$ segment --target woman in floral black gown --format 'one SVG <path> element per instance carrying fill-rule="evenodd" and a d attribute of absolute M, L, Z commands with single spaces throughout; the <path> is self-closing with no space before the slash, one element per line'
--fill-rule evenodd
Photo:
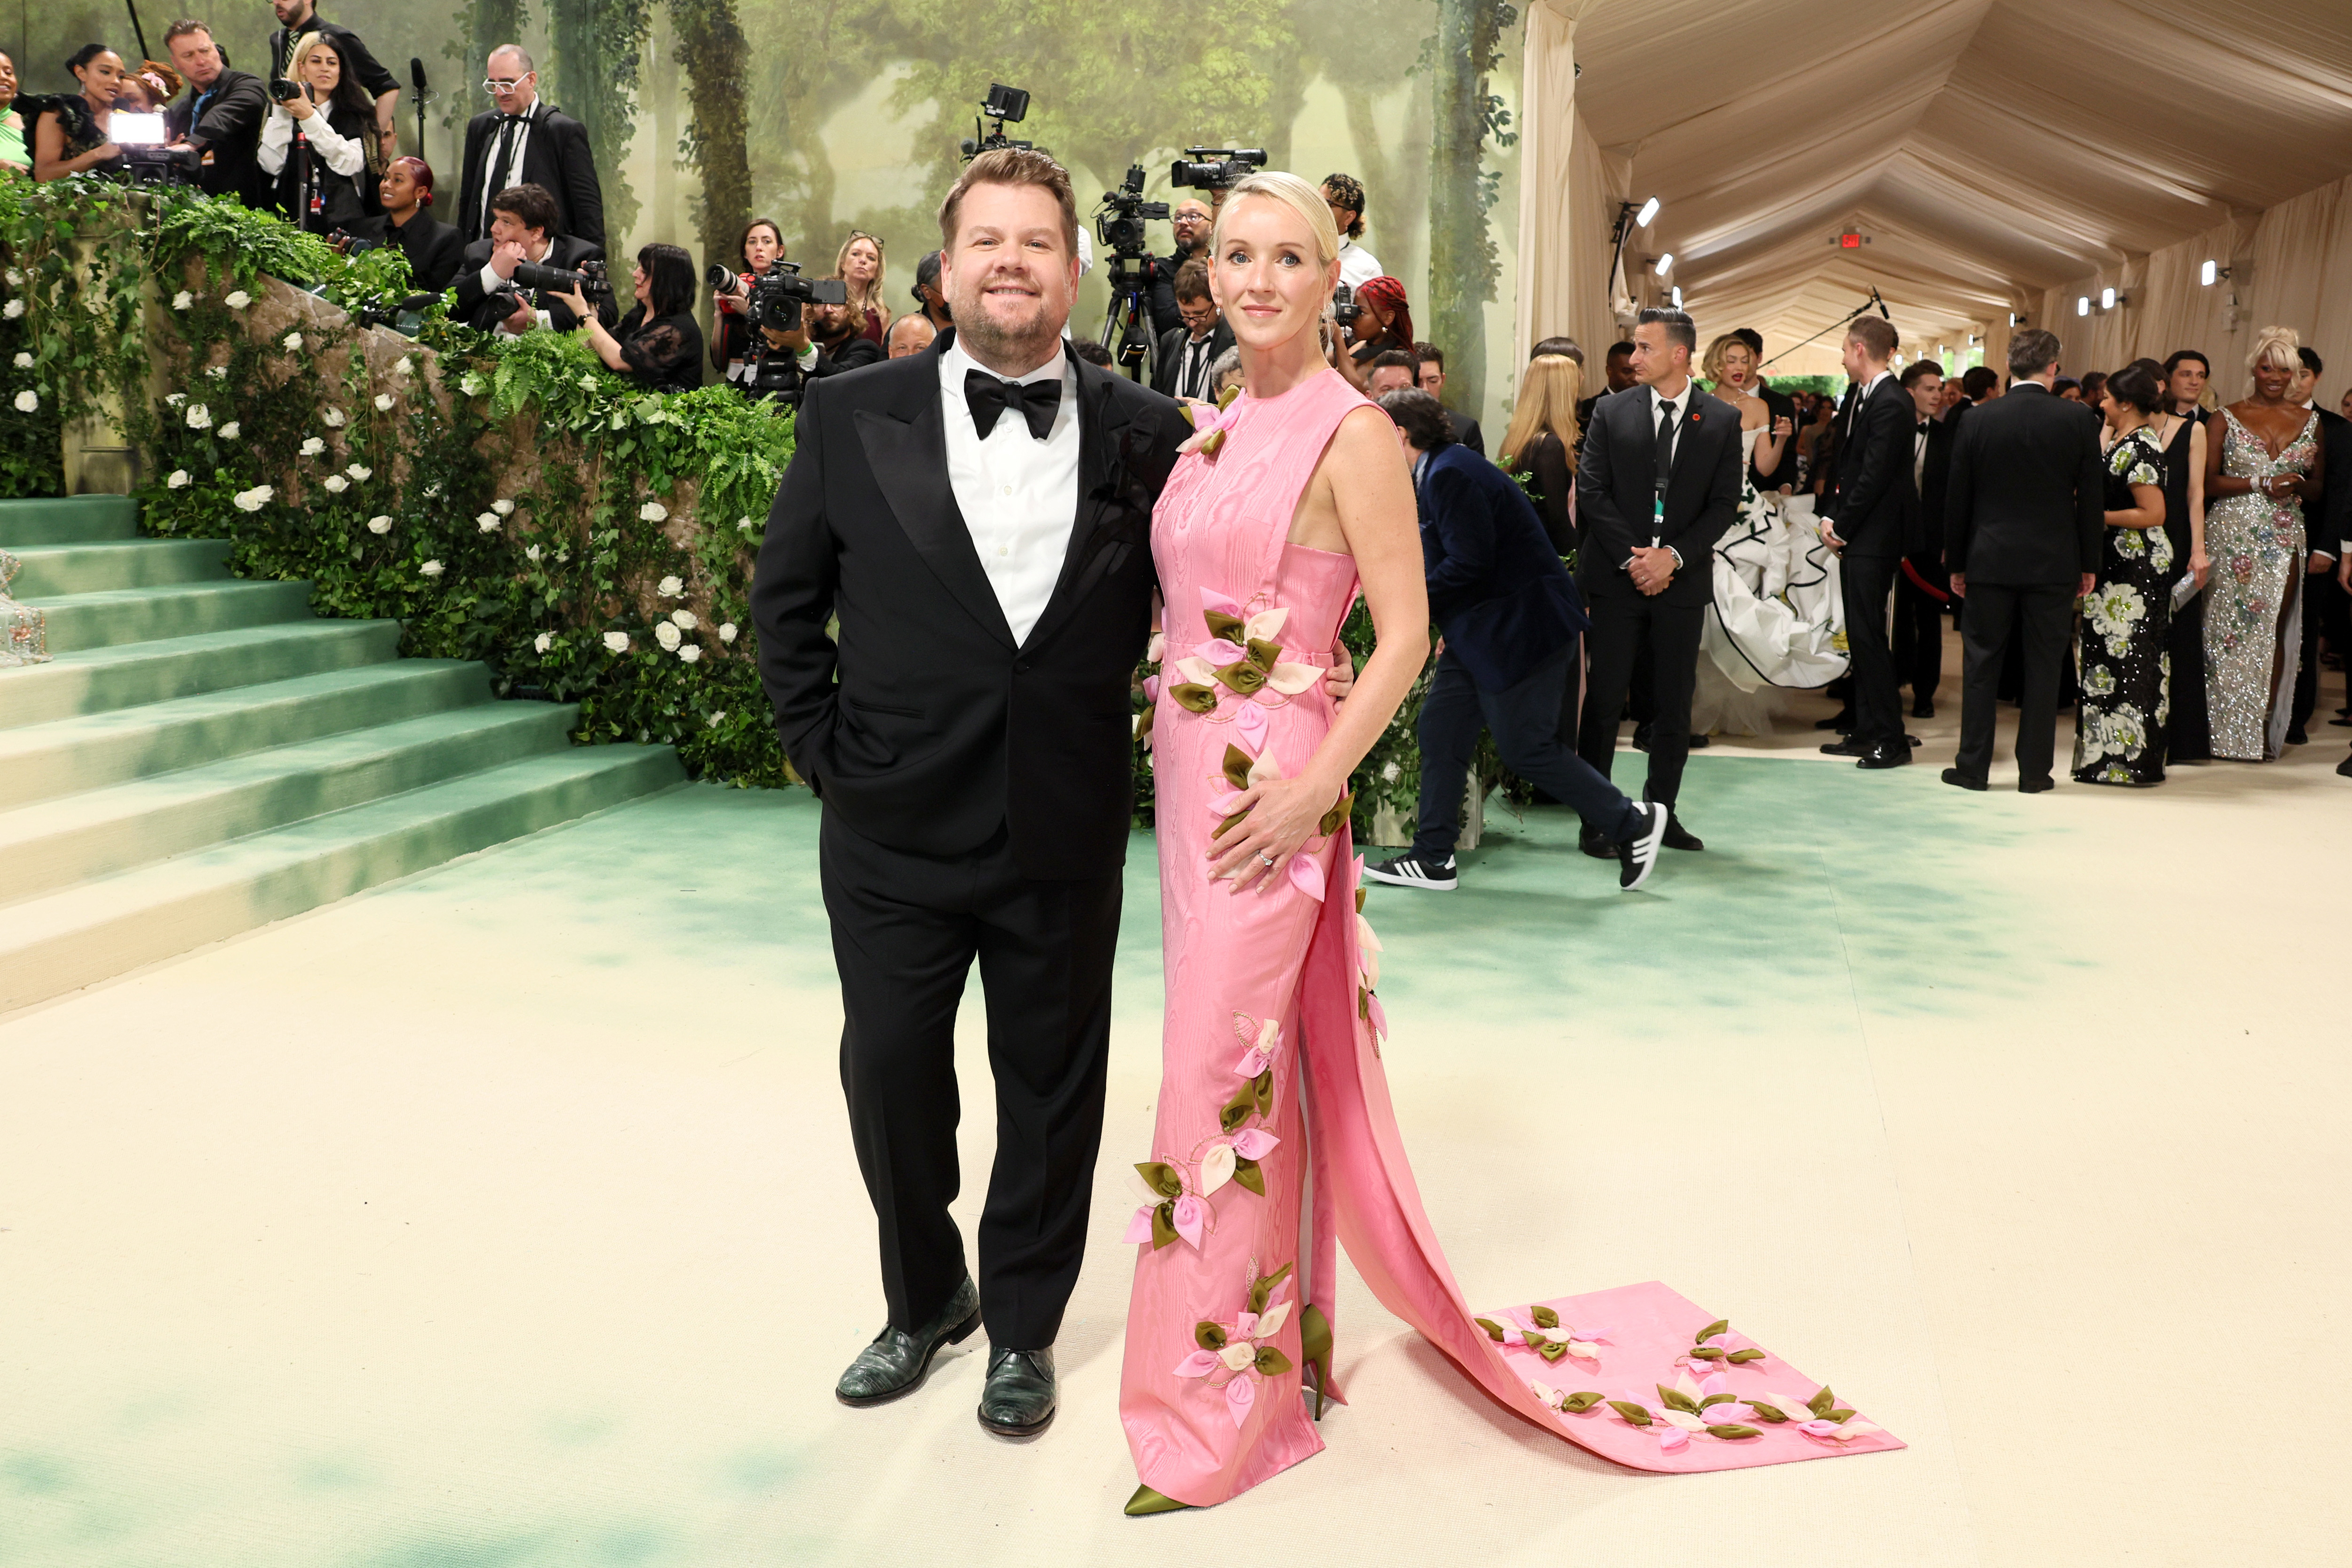
<path fill-rule="evenodd" d="M 2084 605 L 2080 660 L 2082 695 L 2072 776 L 2077 782 L 2147 786 L 2163 781 L 2170 663 L 2167 652 L 2172 544 L 2166 531 L 2165 454 L 2150 421 L 2161 403 L 2162 390 L 2155 375 L 2136 363 L 2108 378 L 2100 400 L 2112 440 L 2105 453 L 2105 523 L 2097 582 Z"/>

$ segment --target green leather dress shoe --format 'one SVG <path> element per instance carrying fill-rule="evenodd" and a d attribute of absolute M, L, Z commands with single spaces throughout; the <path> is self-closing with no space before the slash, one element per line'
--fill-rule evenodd
<path fill-rule="evenodd" d="M 1032 1437 L 1043 1431 L 1051 1422 L 1055 1412 L 1056 1379 L 1052 1348 L 1032 1351 L 1013 1351 L 992 1346 L 978 1414 L 980 1424 L 992 1434 L 1012 1437 Z"/>
<path fill-rule="evenodd" d="M 909 1333 L 888 1324 L 856 1357 L 836 1383 L 836 1396 L 843 1404 L 859 1408 L 887 1403 L 920 1386 L 939 1349 L 968 1338 L 982 1322 L 977 1288 L 967 1276 L 937 1315 Z"/>

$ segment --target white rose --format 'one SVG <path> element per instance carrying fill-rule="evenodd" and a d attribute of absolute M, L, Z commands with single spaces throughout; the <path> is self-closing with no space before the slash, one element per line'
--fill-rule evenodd
<path fill-rule="evenodd" d="M 289 352 L 300 350 L 304 345 L 304 340 L 300 332 L 293 331 L 289 333 L 284 340 L 284 348 Z"/>
<path fill-rule="evenodd" d="M 14 363 L 16 369 L 31 369 L 35 363 L 34 357 L 29 351 L 20 351 L 15 356 Z"/>
<path fill-rule="evenodd" d="M 226 296 L 223 302 L 228 308 L 234 309 L 243 309 L 251 303 L 251 298 L 245 290 L 238 289 Z"/>
<path fill-rule="evenodd" d="M 515 508 L 515 503 L 512 499 L 500 498 L 492 503 L 491 509 L 500 517 L 504 517 L 511 515 Z"/>
<path fill-rule="evenodd" d="M 262 486 L 236 494 L 232 497 L 233 503 L 240 509 L 249 513 L 257 511 L 272 498 L 274 491 L 271 486 Z"/>
<path fill-rule="evenodd" d="M 191 477 L 184 468 L 173 472 L 166 479 L 167 488 L 174 490 L 187 486 Z"/>
<path fill-rule="evenodd" d="M 192 292 L 184 289 L 176 293 L 172 301 L 172 308 L 176 310 L 187 310 L 194 301 Z M 12 271 L 11 281 L 15 282 L 15 276 Z"/>
<path fill-rule="evenodd" d="M 695 630 L 698 623 L 697 617 L 690 610 L 681 608 L 673 612 L 670 617 L 671 622 L 682 630 L 690 631 Z"/>
<path fill-rule="evenodd" d="M 655 624 L 655 638 L 665 651 L 673 651 L 678 648 L 682 640 L 682 633 L 675 624 L 666 621 Z"/>
<path fill-rule="evenodd" d="M 341 428 L 346 423 L 345 417 L 340 410 L 331 407 L 324 411 L 321 421 L 330 428 Z"/>
<path fill-rule="evenodd" d="M 323 482 L 326 489 L 332 494 L 341 495 L 350 487 L 350 482 L 341 475 L 330 475 Z"/>
<path fill-rule="evenodd" d="M 722 643 L 731 644 L 738 635 L 737 626 L 731 622 L 721 623 L 718 633 Z"/>
<path fill-rule="evenodd" d="M 222 439 L 233 441 L 238 439 L 241 434 L 241 425 L 239 422 L 230 421 L 220 427 L 218 434 Z"/>
<path fill-rule="evenodd" d="M 543 655 L 551 650 L 553 641 L 551 633 L 542 632 L 534 638 L 533 645 L 535 652 Z"/>
<path fill-rule="evenodd" d="M 39 406 L 39 395 L 37 391 L 29 389 L 19 391 L 14 401 L 14 405 L 17 411 L 26 413 L 35 412 Z"/>
<path fill-rule="evenodd" d="M 7 283 L 12 287 L 20 287 L 24 281 L 24 274 L 18 269 L 12 267 L 6 269 L 5 276 Z"/>
<path fill-rule="evenodd" d="M 438 579 L 445 570 L 444 564 L 436 559 L 423 563 L 419 570 L 422 574 L 428 579 Z"/>
<path fill-rule="evenodd" d="M 688 644 L 677 648 L 677 653 L 681 661 L 690 664 L 698 662 L 701 656 L 701 651 L 698 646 Z"/>
<path fill-rule="evenodd" d="M 179 392 L 175 392 L 167 395 L 164 401 L 169 407 L 177 408 L 183 405 L 186 401 L 186 394 Z"/>
<path fill-rule="evenodd" d="M 629 650 L 630 641 L 627 633 L 617 632 L 609 632 L 604 634 L 603 641 L 608 651 L 615 654 L 624 653 Z"/>
<path fill-rule="evenodd" d="M 394 406 L 395 399 L 390 394 L 377 394 L 373 403 L 378 412 L 390 412 Z"/>
<path fill-rule="evenodd" d="M 366 526 L 372 534 L 381 536 L 389 532 L 393 523 L 392 517 L 386 515 L 379 515 L 370 518 Z"/>
<path fill-rule="evenodd" d="M 534 563 L 540 562 L 542 555 L 541 548 L 535 543 L 527 548 L 525 552 L 527 559 Z"/>
<path fill-rule="evenodd" d="M 0 318 L 14 319 L 20 318 L 25 313 L 25 306 L 23 300 L 18 298 L 10 298 L 4 308 L 0 308 Z"/>
<path fill-rule="evenodd" d="M 228 374 L 228 368 L 225 363 L 207 367 L 205 373 L 208 378 L 217 381 L 225 381 Z"/>
<path fill-rule="evenodd" d="M 665 506 L 658 502 L 649 500 L 641 506 L 638 516 L 642 521 L 657 523 L 667 520 L 668 514 Z"/>
<path fill-rule="evenodd" d="M 727 716 L 726 710 L 719 710 L 713 712 L 709 716 L 708 722 L 709 726 L 714 727 L 723 721 Z"/>
<path fill-rule="evenodd" d="M 558 550 L 553 558 L 558 565 L 568 563 L 570 557 L 568 551 Z"/>
<path fill-rule="evenodd" d="M 326 444 L 322 438 L 314 436 L 304 439 L 299 450 L 299 455 L 305 457 L 314 457 L 325 452 Z"/>
<path fill-rule="evenodd" d="M 747 517 L 739 519 L 737 526 L 740 531 L 748 532 L 751 531 L 755 526 L 753 520 Z"/>
<path fill-rule="evenodd" d="M 212 421 L 208 409 L 205 404 L 196 403 L 189 406 L 184 416 L 188 428 L 199 430 L 211 428 Z"/>
<path fill-rule="evenodd" d="M 459 390 L 463 394 L 470 397 L 480 395 L 483 386 L 478 376 L 470 372 L 460 378 Z M 385 400 L 379 400 L 379 406 L 383 406 Z"/>
<path fill-rule="evenodd" d="M 485 512 L 477 517 L 478 528 L 481 533 L 489 534 L 498 533 L 499 527 L 499 519 L 492 514 Z"/>
<path fill-rule="evenodd" d="M 414 374 L 415 365 L 411 359 L 404 357 L 395 362 L 393 372 L 397 376 L 405 377 Z"/>
<path fill-rule="evenodd" d="M 674 575 L 668 575 L 662 578 L 657 584 L 656 591 L 659 596 L 669 598 L 682 597 L 683 586 L 681 579 Z"/>
<path fill-rule="evenodd" d="M 372 468 L 359 464 L 353 464 L 347 466 L 345 472 L 353 482 L 364 482 L 372 476 Z"/>

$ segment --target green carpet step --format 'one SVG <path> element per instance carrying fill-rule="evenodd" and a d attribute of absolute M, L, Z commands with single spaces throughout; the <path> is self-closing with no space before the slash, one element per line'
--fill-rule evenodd
<path fill-rule="evenodd" d="M 667 747 L 600 746 L 564 748 L 10 904 L 0 926 L 0 1012 L 53 997 L 482 849 L 659 790 L 684 779 L 675 753 Z"/>
<path fill-rule="evenodd" d="M 82 651 L 310 618 L 310 585 L 306 582 L 231 580 L 91 592 L 48 600 L 23 599 L 45 612 L 51 652 Z"/>
<path fill-rule="evenodd" d="M 401 628 L 396 621 L 302 621 L 64 653 L 43 664 L 0 669 L 0 730 L 352 667 L 391 661 L 397 656 Z"/>
<path fill-rule="evenodd" d="M 0 499 L 0 546 L 20 554 L 21 548 L 63 543 L 136 538 L 139 516 L 138 504 L 129 497 L 91 495 L 68 497 Z"/>
<path fill-rule="evenodd" d="M 437 660 L 395 660 L 0 730 L 0 810 L 333 734 L 489 701 L 488 672 L 478 663 Z"/>
<path fill-rule="evenodd" d="M 13 597 L 26 602 L 106 591 L 226 580 L 229 541 L 223 539 L 139 539 L 125 541 L 51 545 L 12 549 L 24 569 L 8 590 Z"/>
<path fill-rule="evenodd" d="M 564 747 L 578 710 L 569 704 L 488 702 L 306 741 L 0 812 L 0 864 L 8 868 L 0 906 L 76 883 Z"/>

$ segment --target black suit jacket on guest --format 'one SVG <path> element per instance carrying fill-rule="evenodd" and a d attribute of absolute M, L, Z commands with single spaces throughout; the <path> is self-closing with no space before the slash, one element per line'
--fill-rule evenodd
<path fill-rule="evenodd" d="M 1946 565 L 1951 572 L 2001 586 L 2070 583 L 2097 569 L 2105 514 L 2105 475 L 2099 442 L 2101 418 L 2087 407 L 2058 398 L 2036 382 L 2019 382 L 2008 394 L 1971 409 L 1957 434 L 1944 508 Z"/>
<path fill-rule="evenodd" d="M 1757 469 L 1751 461 L 1748 475 L 1760 492 L 1796 485 L 1797 456 L 1794 442 L 1795 433 L 1803 425 L 1792 399 L 1767 385 L 1759 385 L 1758 394 L 1767 405 L 1769 413 L 1764 433 L 1769 435 L 1772 420 L 1786 416 L 1790 422 L 1790 434 L 1783 444 L 1783 450 L 1772 474 L 1767 476 Z"/>
<path fill-rule="evenodd" d="M 270 108 L 263 80 L 248 73 L 224 68 L 215 82 L 201 118 L 191 122 L 197 92 L 191 89 L 186 102 L 173 105 L 166 113 L 167 132 L 173 141 L 184 140 L 208 156 L 197 181 L 206 194 L 234 196 L 249 207 L 264 207 L 275 182 L 257 164 L 260 131 Z"/>
<path fill-rule="evenodd" d="M 1181 368 L 1184 351 L 1191 336 L 1189 329 L 1180 324 L 1172 330 L 1162 333 L 1158 340 L 1150 379 L 1152 390 L 1167 397 L 1175 398 L 1178 375 Z M 1220 316 L 1212 332 L 1208 350 L 1208 358 L 1211 361 L 1234 345 L 1234 339 L 1229 327 Z"/>
<path fill-rule="evenodd" d="M 1039 622 L 1017 646 L 958 507 L 949 480 L 939 364 L 946 333 L 929 350 L 807 385 L 797 418 L 797 448 L 772 509 L 751 596 L 761 672 L 784 750 L 797 771 L 856 834 L 902 852 L 944 857 L 973 851 L 1003 826 L 1020 873 L 1037 880 L 1077 881 L 1108 873 L 1124 862 L 1131 805 L 1131 677 L 1145 643 L 1155 574 L 1149 537 L 1152 505 L 1190 429 L 1171 402 L 1099 366 L 1076 361 L 1080 440 L 1076 514 L 1059 578 Z"/>
<path fill-rule="evenodd" d="M 1834 520 L 1834 529 L 1848 557 L 1888 559 L 1916 551 L 1919 532 L 1918 493 L 1912 476 L 1917 408 L 1911 396 L 1891 374 L 1878 382 L 1852 418 L 1841 445 L 1831 493 L 1823 497 L 1819 514 Z"/>
<path fill-rule="evenodd" d="M 1447 408 L 1446 413 L 1454 443 L 1483 457 L 1486 453 L 1482 432 L 1477 421 Z"/>
<path fill-rule="evenodd" d="M 455 283 L 455 317 L 480 331 L 492 331 L 514 310 L 514 297 L 506 291 L 492 292 L 485 289 L 480 275 L 491 257 L 493 244 L 487 236 L 464 248 Z M 542 264 L 554 267 L 575 270 L 583 261 L 603 257 L 599 246 L 564 234 L 552 238 Z M 568 332 L 581 324 L 562 298 L 535 291 L 530 296 L 534 308 L 548 309 L 552 329 Z M 608 329 L 615 324 L 618 313 L 608 301 L 598 306 L 598 315 Z"/>
<path fill-rule="evenodd" d="M 2315 409 L 2320 423 L 2319 437 L 2323 454 L 2322 496 L 2305 507 L 2309 548 L 2333 557 L 2337 556 L 2344 540 L 2352 537 L 2352 421 L 2324 408 Z M 2209 432 L 2209 441 L 2216 438 Z"/>
<path fill-rule="evenodd" d="M 537 108 L 523 152 L 521 169 L 509 171 L 506 184 L 536 183 L 549 191 L 556 202 L 559 231 L 602 248 L 606 239 L 601 187 L 584 126 L 543 102 Z M 456 224 L 469 245 L 488 234 L 481 205 L 487 196 L 498 194 L 484 188 L 491 172 L 501 116 L 495 110 L 477 115 L 467 124 L 462 163 L 463 178 Z"/>
<path fill-rule="evenodd" d="M 1519 485 L 1485 457 L 1459 444 L 1448 444 L 1429 455 L 1416 480 L 1421 535 L 1432 618 L 1481 688 L 1500 692 L 1518 684 L 1547 658 L 1561 651 L 1590 623 L 1575 585 L 1554 550 L 1539 517 Z"/>
<path fill-rule="evenodd" d="M 1927 421 L 1927 444 L 1920 476 L 1917 514 L 1919 522 L 1915 542 L 1906 547 L 1906 554 L 1922 557 L 1939 567 L 1945 540 L 1944 515 L 1954 445 L 1958 435 L 1957 422 L 1948 418 Z"/>
<path fill-rule="evenodd" d="M 415 289 L 438 293 L 451 287 L 463 262 L 464 247 L 455 226 L 434 219 L 429 208 L 419 207 L 405 225 L 394 226 L 387 219 L 378 219 L 383 243 L 399 246 L 409 261 Z"/>
<path fill-rule="evenodd" d="M 1640 594 L 1624 569 L 1635 547 L 1652 541 L 1655 465 L 1655 428 L 1649 389 L 1638 386 L 1603 398 L 1593 407 L 1576 481 L 1580 538 L 1577 581 L 1591 600 Z M 1659 596 L 1664 602 L 1686 608 L 1703 605 L 1712 597 L 1710 552 L 1737 516 L 1742 484 L 1740 420 L 1737 411 L 1693 386 L 1676 440 L 1660 542 L 1679 553 L 1683 565 Z"/>

